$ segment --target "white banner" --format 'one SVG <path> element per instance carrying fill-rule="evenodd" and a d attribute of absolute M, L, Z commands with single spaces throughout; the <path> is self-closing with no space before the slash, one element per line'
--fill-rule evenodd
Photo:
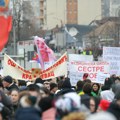
<path fill-rule="evenodd" d="M 45 80 L 45 79 L 49 79 L 61 76 L 66 76 L 67 78 L 67 53 L 64 53 L 61 57 L 61 58 L 56 61 L 53 65 L 45 70 L 42 71 L 40 77 L 41 75 L 41 78 Z"/>
<path fill-rule="evenodd" d="M 103 47 L 103 61 L 108 61 L 110 64 L 110 74 L 113 74 L 120 75 L 120 47 Z"/>
<path fill-rule="evenodd" d="M 32 76 L 31 72 L 26 70 L 19 65 L 11 58 L 7 55 L 5 53 L 4 58 L 4 63 L 3 72 L 3 76 L 9 75 L 16 79 L 27 80 L 31 80 L 32 78 Z"/>
<path fill-rule="evenodd" d="M 69 62 L 70 68 L 70 74 L 73 73 L 79 73 L 77 74 L 81 73 L 79 74 L 84 73 L 82 74 L 87 73 L 89 74 L 89 79 L 93 81 L 91 82 L 96 82 L 96 79 L 97 75 L 99 72 L 104 73 L 109 73 L 109 63 L 107 62 L 83 62 L 78 61 L 74 62 Z"/>
<path fill-rule="evenodd" d="M 76 84 L 78 81 L 83 79 L 83 73 L 75 72 L 69 72 L 69 76 L 68 76 L 70 79 L 71 84 L 74 86 L 76 86 Z"/>
<path fill-rule="evenodd" d="M 110 77 L 110 74 L 106 74 L 102 73 L 99 72 L 97 75 L 96 79 L 96 83 L 104 84 L 105 80 L 105 79 Z"/>
<path fill-rule="evenodd" d="M 72 61 L 70 62 L 75 61 L 93 61 L 93 55 L 85 55 L 73 54 L 69 54 L 69 61 Z"/>
<path fill-rule="evenodd" d="M 35 77 L 41 77 L 43 80 L 48 79 L 54 78 L 59 76 L 63 76 L 63 75 L 67 76 L 67 53 L 65 53 L 61 58 L 56 61 L 53 65 L 45 70 L 41 71 L 39 74 L 35 73 L 37 74 L 32 74 L 32 72 L 27 70 L 26 70 L 19 65 L 11 58 L 7 55 L 5 53 L 4 58 L 4 65 L 3 74 L 4 76 L 9 75 L 16 79 L 29 80 L 33 80 L 37 78 Z"/>

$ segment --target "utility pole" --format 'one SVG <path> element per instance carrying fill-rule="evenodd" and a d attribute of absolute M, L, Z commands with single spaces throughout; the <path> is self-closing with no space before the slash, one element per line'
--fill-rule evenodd
<path fill-rule="evenodd" d="M 16 23 L 15 18 L 15 1 L 13 0 L 13 22 L 14 20 L 13 25 L 13 54 L 16 55 L 16 28 L 15 21 Z"/>

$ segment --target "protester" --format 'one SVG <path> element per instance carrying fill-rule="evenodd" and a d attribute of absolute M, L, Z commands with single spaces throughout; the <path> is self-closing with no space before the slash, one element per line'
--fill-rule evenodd
<path fill-rule="evenodd" d="M 14 114 L 17 109 L 19 105 L 19 91 L 15 89 L 13 89 L 10 93 L 10 95 L 9 95 L 11 99 L 13 106 L 13 113 L 14 111 Z"/>
<path fill-rule="evenodd" d="M 85 83 L 83 87 L 83 91 L 84 93 L 85 94 L 81 95 L 81 103 L 85 105 L 89 110 L 90 108 L 89 109 L 90 106 L 90 101 L 89 103 L 90 99 L 91 95 L 92 96 L 91 92 L 92 88 L 90 83 Z"/>
<path fill-rule="evenodd" d="M 98 111 L 97 109 L 98 113 L 100 111 L 107 111 L 108 107 L 109 109 L 110 103 L 110 102 L 106 100 L 101 99 L 99 104 L 98 107 Z"/>
<path fill-rule="evenodd" d="M 91 97 L 89 103 L 90 101 L 90 108 L 89 106 L 91 113 L 93 113 L 97 112 L 98 106 L 100 102 L 100 98 L 98 97 Z"/>
<path fill-rule="evenodd" d="M 71 85 L 70 80 L 69 78 L 65 78 L 65 80 L 63 80 L 61 86 L 61 90 L 59 92 L 58 91 L 56 95 L 59 96 L 63 95 L 70 92 L 75 92 L 75 90 L 73 90 Z"/>
<path fill-rule="evenodd" d="M 118 92 L 115 94 L 115 100 L 113 100 L 113 103 L 112 101 L 107 111 L 114 115 L 117 119 L 118 120 L 120 120 L 120 91 L 116 91 Z"/>
<path fill-rule="evenodd" d="M 46 87 L 49 91 L 50 89 L 50 82 L 47 80 L 45 80 L 43 84 L 45 88 Z"/>
<path fill-rule="evenodd" d="M 42 116 L 41 115 L 42 120 L 55 120 L 56 116 L 55 118 L 56 114 L 56 110 L 53 106 L 53 98 L 51 96 L 47 96 L 43 98 L 42 98 L 39 103 L 39 107 L 41 108 Z"/>
<path fill-rule="evenodd" d="M 25 85 L 27 85 L 26 82 L 27 81 L 22 80 L 18 80 L 18 86 L 20 91 L 22 91 L 27 90 L 27 86 Z"/>
<path fill-rule="evenodd" d="M 114 83 L 111 78 L 107 78 L 105 83 L 102 87 L 102 92 L 100 89 L 100 85 L 97 83 L 92 83 L 90 79 L 84 79 L 84 81 L 78 81 L 74 90 L 72 86 L 69 78 L 62 78 L 62 80 L 57 81 L 57 83 L 52 82 L 48 79 L 49 80 L 42 80 L 41 78 L 37 78 L 34 82 L 30 82 L 30 84 L 28 84 L 29 82 L 18 80 L 17 84 L 14 83 L 12 77 L 10 76 L 5 76 L 2 81 L 0 85 L 1 86 L 0 93 L 0 103 L 0 119 L 7 120 L 24 120 L 22 119 L 31 120 L 75 120 L 91 120 L 94 115 L 94 120 L 99 120 L 99 116 L 102 120 L 105 113 L 108 117 L 111 116 L 111 120 L 120 120 L 120 116 L 119 118 L 120 112 L 120 86 L 119 81 L 117 77 L 114 78 Z M 8 94 L 6 94 L 6 90 L 8 90 Z M 2 104 L 3 106 L 2 108 L 1 106 Z M 114 115 L 116 119 L 113 117 Z"/>
<path fill-rule="evenodd" d="M 25 120 L 23 119 L 28 120 L 40 120 L 40 111 L 36 108 L 35 107 L 36 101 L 37 103 L 37 98 L 35 96 L 31 96 L 29 92 L 26 91 L 26 92 L 21 93 L 19 102 L 20 106 L 17 110 L 15 114 L 15 120 Z"/>
<path fill-rule="evenodd" d="M 50 83 L 50 92 L 53 97 L 58 89 L 58 87 L 56 83 Z"/>
<path fill-rule="evenodd" d="M 99 112 L 91 115 L 89 116 L 88 116 L 86 120 L 116 120 L 116 118 L 111 114 L 107 112 L 101 111 L 103 112 Z"/>
<path fill-rule="evenodd" d="M 114 97 L 114 91 L 113 93 L 112 89 L 108 90 L 105 90 L 100 92 L 100 95 L 101 99 L 107 100 L 111 102 L 113 101 Z"/>
<path fill-rule="evenodd" d="M 18 87 L 13 81 L 12 77 L 8 75 L 9 76 L 5 76 L 3 79 L 3 84 L 4 88 L 6 88 L 9 92 L 13 89 L 20 89 Z"/>
<path fill-rule="evenodd" d="M 99 96 L 100 89 L 100 85 L 97 83 L 93 83 L 92 86 L 92 91 L 91 92 L 92 96 L 97 97 L 95 96 Z"/>
<path fill-rule="evenodd" d="M 80 80 L 79 80 L 76 85 L 76 91 L 78 94 L 79 95 L 83 95 L 84 94 L 83 89 L 84 82 Z"/>

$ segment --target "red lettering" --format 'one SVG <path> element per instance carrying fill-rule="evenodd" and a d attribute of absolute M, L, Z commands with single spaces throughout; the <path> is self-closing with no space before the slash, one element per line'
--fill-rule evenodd
<path fill-rule="evenodd" d="M 32 79 L 32 76 L 28 74 L 24 74 L 23 72 L 22 78 L 25 79 Z"/>
<path fill-rule="evenodd" d="M 54 76 L 54 72 L 53 71 L 51 72 L 42 74 L 40 77 L 43 79 L 44 79 Z"/>
<path fill-rule="evenodd" d="M 14 67 L 17 65 L 13 62 L 13 61 L 9 59 L 8 61 L 8 65 L 10 65 Z"/>
<path fill-rule="evenodd" d="M 11 60 L 9 59 L 8 61 L 8 65 L 11 65 Z"/>
<path fill-rule="evenodd" d="M 95 79 L 97 75 L 97 73 L 89 73 L 90 80 L 91 79 Z"/>

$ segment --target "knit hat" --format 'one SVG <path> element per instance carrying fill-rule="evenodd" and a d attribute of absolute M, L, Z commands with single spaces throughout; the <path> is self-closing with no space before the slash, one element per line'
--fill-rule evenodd
<path fill-rule="evenodd" d="M 3 79 L 3 81 L 5 81 L 11 84 L 12 82 L 12 77 L 8 75 L 9 76 L 5 76 Z"/>
<path fill-rule="evenodd" d="M 103 100 L 103 98 L 100 102 L 99 107 L 101 107 L 102 110 L 105 111 L 107 110 L 110 104 L 111 103 L 107 100 Z"/>

